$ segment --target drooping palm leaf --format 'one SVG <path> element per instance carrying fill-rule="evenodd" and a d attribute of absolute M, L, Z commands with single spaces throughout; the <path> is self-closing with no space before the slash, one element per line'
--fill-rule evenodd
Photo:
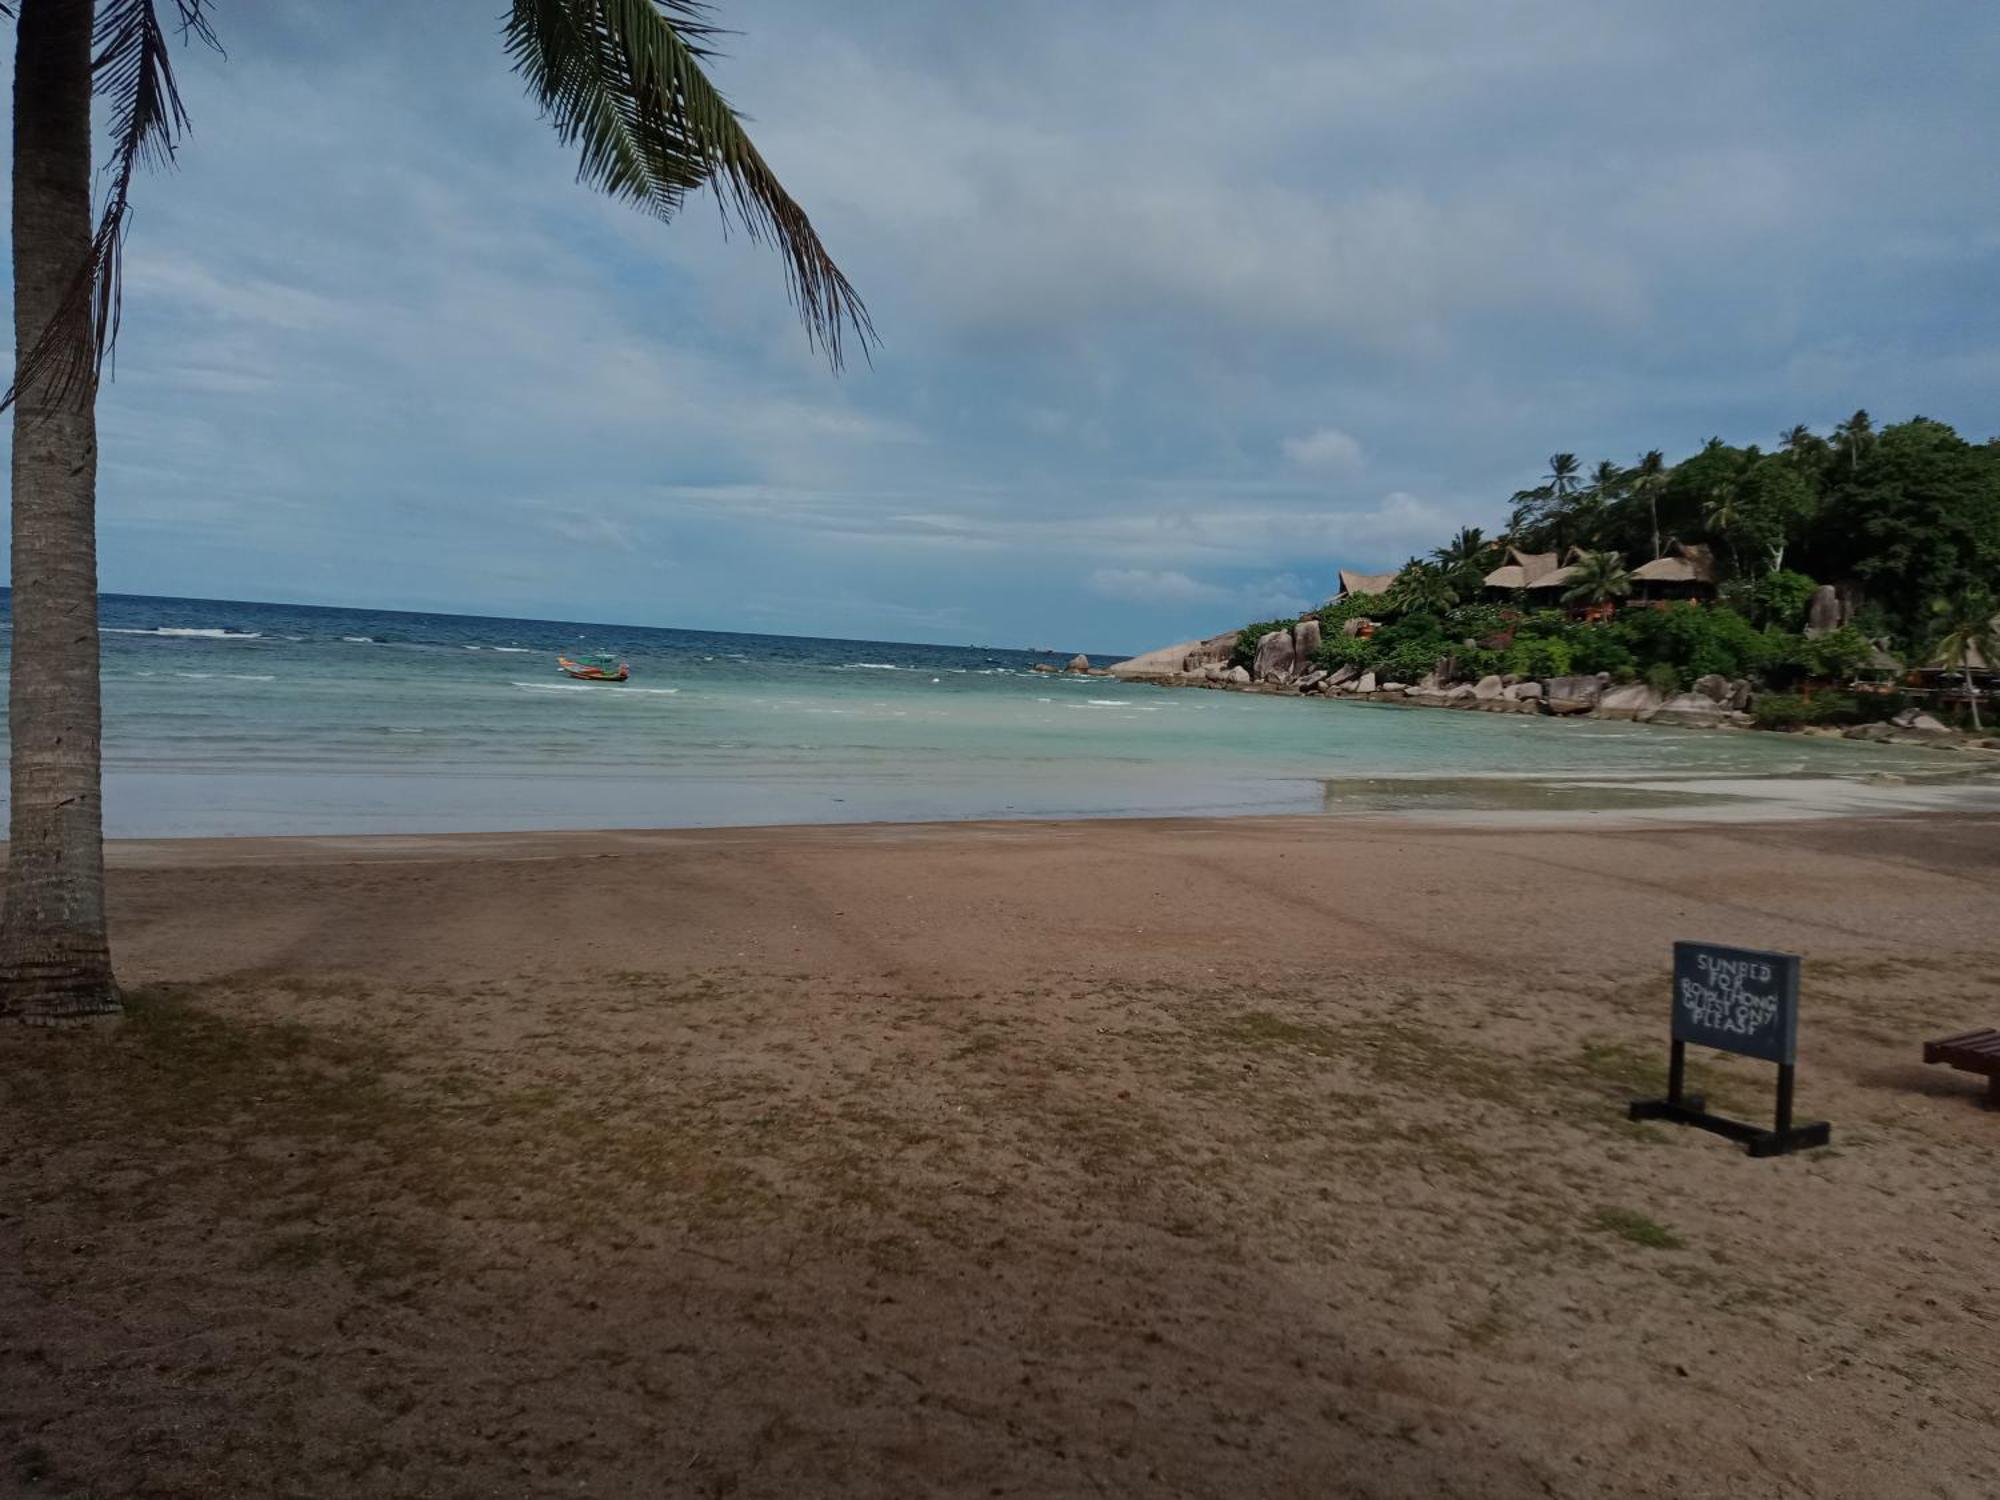
<path fill-rule="evenodd" d="M 875 337 L 866 308 L 822 243 L 803 209 L 792 199 L 753 145 L 739 118 L 699 67 L 716 32 L 700 0 L 515 0 L 504 28 L 506 51 L 564 142 L 580 147 L 579 180 L 666 219 L 678 212 L 690 191 L 711 185 L 724 209 L 755 241 L 772 243 L 784 259 L 788 290 L 811 340 L 838 369 L 849 333 L 866 349 Z"/>
<path fill-rule="evenodd" d="M 59 402 L 96 383 L 114 348 L 122 313 L 122 248 L 129 217 L 132 184 L 140 166 L 168 167 L 188 122 L 174 80 L 166 36 L 152 0 L 101 0 L 94 23 L 93 90 L 110 104 L 113 147 L 105 172 L 108 183 L 104 205 L 86 257 L 50 324 L 27 350 L 18 352 L 14 381 L 0 400 L 2 411 L 32 382 L 49 377 L 52 399 Z M 206 0 L 174 0 L 181 34 L 219 45 L 204 12 Z"/>

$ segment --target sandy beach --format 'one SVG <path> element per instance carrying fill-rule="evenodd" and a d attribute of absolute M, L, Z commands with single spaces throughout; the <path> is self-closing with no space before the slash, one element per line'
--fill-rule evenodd
<path fill-rule="evenodd" d="M 1971 1077 L 1919 1065 L 1924 1038 L 2000 1021 L 2000 816 L 1952 816 L 1692 826 L 1294 818 L 126 843 L 111 848 L 114 927 L 133 1014 L 84 1034 L 0 1030 L 0 1492 L 81 1496 L 1642 1496 L 1991 1497 L 2000 1482 L 2000 1126 Z M 1762 1162 L 1709 1135 L 1626 1121 L 1624 1101 L 1661 1086 L 1670 942 L 1692 937 L 1803 953 L 1800 1111 L 1834 1122 L 1832 1149 Z M 1711 1056 L 1697 1076 L 1717 1105 L 1761 1117 L 1771 1070 Z"/>

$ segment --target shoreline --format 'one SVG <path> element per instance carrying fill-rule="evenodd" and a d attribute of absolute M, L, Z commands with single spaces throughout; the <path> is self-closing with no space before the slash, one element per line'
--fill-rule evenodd
<path fill-rule="evenodd" d="M 1342 830 L 1564 834 L 1775 829 L 1817 824 L 2000 820 L 2000 785 L 1995 785 L 1990 806 L 1968 808 L 1883 805 L 1859 808 L 1662 804 L 1652 807 L 1366 809 L 1338 813 L 987 818 L 650 827 L 378 832 L 342 834 L 263 834 L 109 838 L 104 842 L 107 868 L 130 870 L 265 863 L 331 864 L 382 861 L 551 860 L 765 845 L 799 847 L 910 845 L 925 842 L 1015 842 L 1112 830 L 1142 836 L 1151 833 L 1221 833 L 1234 830 L 1336 837 Z M 0 868 L 4 866 L 9 845 L 0 839 Z M 1645 778 L 1642 785 L 1666 787 L 1667 781 Z"/>

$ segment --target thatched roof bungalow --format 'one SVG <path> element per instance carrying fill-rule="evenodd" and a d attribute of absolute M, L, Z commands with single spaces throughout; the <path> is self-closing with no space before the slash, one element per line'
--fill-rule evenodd
<path fill-rule="evenodd" d="M 1631 571 L 1634 598 L 1646 600 L 1705 598 L 1715 594 L 1717 579 L 1712 549 L 1708 545 L 1673 541 L 1663 556 Z"/>
<path fill-rule="evenodd" d="M 1525 586 L 1530 593 L 1549 598 L 1570 585 L 1576 570 L 1576 564 L 1586 555 L 1584 549 L 1572 546 L 1564 559 L 1562 565 L 1544 572 L 1530 580 Z"/>
<path fill-rule="evenodd" d="M 1353 595 L 1378 596 L 1386 594 L 1398 575 L 1394 572 L 1382 574 L 1366 574 L 1341 568 L 1338 572 L 1338 590 L 1335 596 L 1336 600 Z"/>
<path fill-rule="evenodd" d="M 1557 553 L 1531 554 L 1509 547 L 1507 554 L 1507 562 L 1486 575 L 1483 581 L 1484 589 L 1500 593 L 1510 593 L 1533 586 L 1538 580 L 1558 570 L 1559 557 Z"/>

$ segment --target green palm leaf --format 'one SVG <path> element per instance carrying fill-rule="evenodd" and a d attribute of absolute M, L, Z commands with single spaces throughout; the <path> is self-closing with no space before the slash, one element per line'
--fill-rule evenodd
<path fill-rule="evenodd" d="M 668 220 L 679 211 L 690 191 L 712 185 L 726 215 L 742 225 L 753 241 L 772 243 L 784 258 L 788 290 L 812 342 L 839 368 L 847 334 L 858 338 L 864 350 L 876 339 L 866 308 L 819 238 L 803 209 L 788 195 L 747 135 L 739 118 L 700 69 L 715 30 L 699 0 L 515 0 L 504 29 L 506 51 L 563 140 L 580 148 L 579 180 Z"/>

